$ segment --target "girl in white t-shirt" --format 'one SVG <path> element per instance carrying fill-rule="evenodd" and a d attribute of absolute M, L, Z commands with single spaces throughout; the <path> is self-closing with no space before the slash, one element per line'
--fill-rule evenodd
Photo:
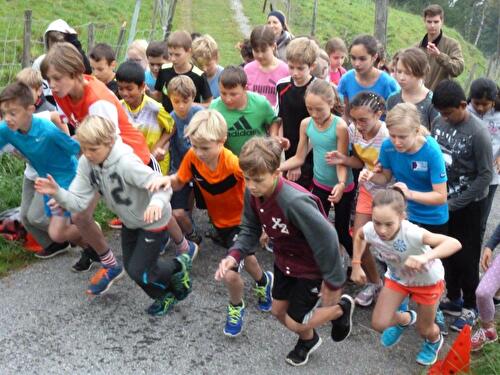
<path fill-rule="evenodd" d="M 403 193 L 398 187 L 378 191 L 373 197 L 372 220 L 363 226 L 356 234 L 354 241 L 353 266 L 351 278 L 355 283 L 362 284 L 366 283 L 366 276 L 361 266 L 361 257 L 368 245 L 373 252 L 387 264 L 384 286 L 378 298 L 372 317 L 372 327 L 381 333 L 381 344 L 389 348 L 397 343 L 405 329 L 416 322 L 418 331 L 425 340 L 416 358 L 418 363 L 427 366 L 436 362 L 443 340 L 439 327 L 434 323 L 436 311 L 444 286 L 444 269 L 439 259 L 447 257 L 461 249 L 461 243 L 455 239 L 444 235 L 432 233 L 406 220 L 406 201 Z M 408 295 L 417 305 L 417 310 L 397 311 L 402 302 Z"/>

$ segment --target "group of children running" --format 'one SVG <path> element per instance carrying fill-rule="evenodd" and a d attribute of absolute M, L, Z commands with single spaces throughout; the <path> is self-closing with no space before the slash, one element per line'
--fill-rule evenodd
<path fill-rule="evenodd" d="M 86 293 L 101 296 L 125 271 L 153 300 L 146 313 L 162 317 L 192 292 L 191 268 L 203 237 L 192 218 L 194 205 L 207 212 L 212 228 L 206 235 L 228 252 L 216 267 L 215 278 L 227 286 L 229 301 L 223 334 L 233 337 L 241 333 L 247 306 L 243 294 L 243 268 L 252 276 L 259 310 L 273 314 L 288 330 L 298 334 L 298 342 L 285 358 L 293 366 L 304 365 L 322 342 L 315 328 L 330 322 L 332 341 L 341 342 L 351 334 L 354 305 L 369 306 L 376 300 L 371 326 L 380 333 L 383 347 L 395 346 L 408 326 L 415 324 L 424 341 L 416 359 L 422 366 L 435 363 L 447 331 L 443 313 L 457 317 L 450 327 L 458 331 L 481 318 L 481 326 L 472 338 L 473 351 L 497 339 L 494 318 L 495 294 L 500 286 L 499 259 L 491 256 L 500 239 L 498 226 L 481 259 L 482 238 L 498 181 L 500 162 L 500 104 L 497 84 L 483 77 L 472 82 L 469 98 L 457 82 L 443 79 L 431 92 L 423 83 L 429 69 L 428 56 L 418 46 L 399 51 L 393 76 L 377 67 L 379 44 L 370 34 L 355 37 L 348 49 L 339 37 L 329 40 L 323 52 L 315 40 L 305 37 L 292 38 L 282 12 L 270 12 L 267 25 L 252 29 L 245 56 L 253 61 L 221 68 L 216 41 L 208 35 L 191 35 L 184 31 L 173 31 L 166 42 L 134 43 L 127 52 L 127 60 L 117 67 L 112 47 L 98 43 L 87 57 L 64 36 L 73 32 L 61 19 L 47 32 L 64 34 L 50 44 L 38 70 L 27 68 L 0 95 L 0 148 L 11 143 L 27 160 L 21 207 L 23 223 L 44 248 L 37 256 L 46 259 L 68 250 L 70 244 L 82 246 L 82 254 L 71 270 L 82 273 L 99 263 L 103 266 L 91 280 Z M 117 217 L 111 225 L 121 229 L 123 265 L 118 262 L 92 215 L 100 198 Z M 262 270 L 256 252 L 260 244 L 274 252 L 274 270 Z M 348 278 L 363 287 L 354 298 L 341 292 Z M 176 255 L 161 256 L 169 238 Z M 325 69 L 317 69 L 324 54 L 330 59 Z M 346 72 L 342 65 L 348 56 L 354 68 Z M 42 94 L 42 75 L 51 93 Z M 486 273 L 479 285 L 479 263 Z M 87 63 L 92 67 L 93 75 L 86 75 Z"/>

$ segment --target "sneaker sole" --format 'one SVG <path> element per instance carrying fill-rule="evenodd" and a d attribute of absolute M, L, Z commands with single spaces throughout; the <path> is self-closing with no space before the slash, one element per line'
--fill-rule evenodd
<path fill-rule="evenodd" d="M 113 283 L 119 279 L 124 276 L 125 271 L 126 270 L 122 269 L 122 272 L 115 277 L 114 279 L 109 282 L 107 286 L 104 290 L 97 294 L 93 293 L 89 290 L 86 291 L 86 294 L 93 296 L 100 296 L 106 293 L 113 284 Z"/>
<path fill-rule="evenodd" d="M 350 296 L 346 294 L 344 295 L 342 295 L 341 298 L 348 298 L 351 303 L 351 308 L 349 314 L 349 330 L 347 334 L 342 340 L 338 341 L 333 341 L 336 342 L 341 342 L 348 338 L 350 336 L 352 329 L 352 318 L 354 311 L 355 307 L 355 303 L 354 299 Z"/>
<path fill-rule="evenodd" d="M 285 358 L 285 362 L 295 367 L 299 367 L 304 365 L 307 364 L 310 354 L 317 350 L 322 343 L 322 340 L 320 336 L 319 339 L 317 343 L 310 349 L 304 361 L 300 363 L 296 363 L 291 360 L 287 358 Z"/>
<path fill-rule="evenodd" d="M 75 273 L 86 273 L 90 271 L 94 266 L 94 263 L 96 262 L 92 262 L 89 267 L 88 269 L 82 270 L 78 270 L 73 267 L 71 267 L 71 271 Z"/>
<path fill-rule="evenodd" d="M 259 311 L 264 312 L 270 312 L 272 309 L 272 295 L 271 298 L 271 306 L 267 309 L 262 309 L 259 305 L 258 307 Z M 271 291 L 272 291 L 274 283 L 274 274 L 271 272 L 269 272 L 271 281 L 270 280 L 271 286 Z"/>
<path fill-rule="evenodd" d="M 368 307 L 373 304 L 373 299 L 368 303 L 364 301 L 359 300 L 357 297 L 354 300 L 355 304 L 356 304 L 362 307 Z"/>
<path fill-rule="evenodd" d="M 70 246 L 68 245 L 67 247 L 59 250 L 47 256 L 40 256 L 40 254 L 38 253 L 34 253 L 34 256 L 40 259 L 49 259 L 54 257 L 65 253 L 69 251 L 70 250 Z"/>
<path fill-rule="evenodd" d="M 194 260 L 197 256 L 199 252 L 200 246 L 194 242 L 196 246 L 193 254 L 191 258 L 191 261 L 195 261 Z"/>
<path fill-rule="evenodd" d="M 420 365 L 425 366 L 430 366 L 436 363 L 438 359 L 439 355 L 439 353 L 444 343 L 444 338 L 441 337 L 441 341 L 438 349 L 437 350 L 436 355 L 433 361 L 429 363 L 424 363 L 420 361 L 417 358 L 416 362 Z"/>
<path fill-rule="evenodd" d="M 471 351 L 473 352 L 477 352 L 484 348 L 484 346 L 485 346 L 492 343 L 496 343 L 498 341 L 498 337 L 493 340 L 489 340 L 484 342 L 480 347 L 474 348 L 471 347 Z"/>
<path fill-rule="evenodd" d="M 112 229 L 122 229 L 122 228 L 121 224 L 120 226 L 116 225 L 109 225 L 108 223 L 108 227 Z"/>
<path fill-rule="evenodd" d="M 238 337 L 242 332 L 242 330 L 239 330 L 241 331 L 235 334 L 228 332 L 224 329 L 223 332 L 225 336 L 233 338 Z"/>
<path fill-rule="evenodd" d="M 455 327 L 452 323 L 452 325 L 450 325 L 450 329 L 456 332 L 460 332 L 463 328 L 464 327 L 460 328 L 456 326 Z M 475 326 L 474 325 L 478 322 L 476 320 L 471 326 L 470 324 L 471 328 Z M 469 325 L 468 323 L 465 324 Z"/>
<path fill-rule="evenodd" d="M 441 311 L 445 314 L 450 316 L 459 317 L 461 315 L 461 311 L 457 311 L 447 310 L 441 309 Z"/>

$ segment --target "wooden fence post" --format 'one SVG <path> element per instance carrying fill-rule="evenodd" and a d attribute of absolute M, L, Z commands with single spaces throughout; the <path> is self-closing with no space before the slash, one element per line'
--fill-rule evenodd
<path fill-rule="evenodd" d="M 94 23 L 89 23 L 88 26 L 88 32 L 87 38 L 88 42 L 87 47 L 87 52 L 90 53 L 90 52 L 93 48 L 95 44 L 95 27 Z"/>
<path fill-rule="evenodd" d="M 314 36 L 316 31 L 317 9 L 318 11 L 318 0 L 314 0 L 313 11 L 312 19 L 311 32 L 311 36 Z"/>
<path fill-rule="evenodd" d="M 169 4 L 169 6 L 166 25 L 165 30 L 164 40 L 167 40 L 172 28 L 173 20 L 175 12 L 177 0 L 171 0 Z"/>
<path fill-rule="evenodd" d="M 134 12 L 132 17 L 131 26 L 129 34 L 127 46 L 130 46 L 134 40 L 136 35 L 137 24 L 139 16 L 141 5 L 141 0 L 136 0 L 135 5 Z"/>
<path fill-rule="evenodd" d="M 27 67 L 31 65 L 31 42 L 32 20 L 32 10 L 25 10 L 24 15 L 24 26 L 23 43 L 22 66 L 23 68 Z"/>
<path fill-rule="evenodd" d="M 123 22 L 122 26 L 121 26 L 119 34 L 115 52 L 117 62 L 120 58 L 121 49 L 124 42 L 125 36 L 127 22 Z"/>
<path fill-rule="evenodd" d="M 374 36 L 384 47 L 386 50 L 387 40 L 387 31 L 388 11 L 389 7 L 388 6 L 389 0 L 376 0 L 375 5 L 375 13 Z"/>

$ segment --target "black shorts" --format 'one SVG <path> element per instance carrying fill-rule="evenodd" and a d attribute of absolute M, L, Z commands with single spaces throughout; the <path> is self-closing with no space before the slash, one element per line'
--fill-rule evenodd
<path fill-rule="evenodd" d="M 223 228 L 218 228 L 214 226 L 215 229 L 217 233 L 218 238 L 215 241 L 220 245 L 228 249 L 231 248 L 234 244 L 236 240 L 237 236 L 240 231 L 240 227 L 238 226 Z"/>
<path fill-rule="evenodd" d="M 289 305 L 286 313 L 295 321 L 300 324 L 302 324 L 306 315 L 314 309 L 319 299 L 319 295 L 321 287 L 322 281 L 321 279 L 304 279 L 287 276 L 274 264 L 274 282 L 272 292 L 272 299 L 288 301 Z"/>
<path fill-rule="evenodd" d="M 186 183 L 181 190 L 173 192 L 170 203 L 173 210 L 174 209 L 180 209 L 189 210 L 190 208 L 189 203 L 189 199 L 190 195 L 193 190 L 192 184 L 190 183 Z"/>

